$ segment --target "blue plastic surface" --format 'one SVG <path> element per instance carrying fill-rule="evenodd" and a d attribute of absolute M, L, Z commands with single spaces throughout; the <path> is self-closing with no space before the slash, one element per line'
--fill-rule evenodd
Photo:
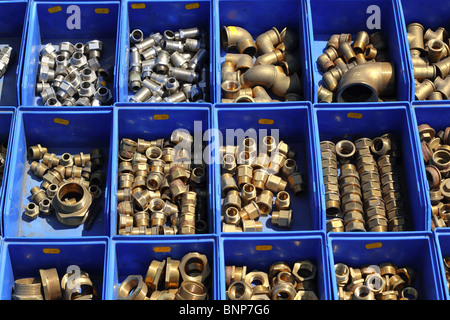
<path fill-rule="evenodd" d="M 424 32 L 429 28 L 434 30 L 439 27 L 443 27 L 447 29 L 450 27 L 450 23 L 447 16 L 450 14 L 450 3 L 446 1 L 407 0 L 397 0 L 401 15 L 401 26 L 400 33 L 404 40 L 407 62 L 406 66 L 410 76 L 409 80 L 411 84 L 409 101 L 415 101 L 415 94 L 414 75 L 413 68 L 409 46 L 407 38 L 407 25 L 414 22 L 422 24 L 424 28 Z M 424 102 L 419 101 L 419 104 Z"/>
<path fill-rule="evenodd" d="M 268 273 L 271 265 L 276 262 L 283 261 L 293 267 L 294 263 L 303 260 L 309 260 L 315 264 L 317 268 L 316 282 L 317 290 L 316 294 L 319 300 L 330 300 L 332 296 L 328 265 L 328 255 L 326 247 L 326 238 L 323 232 L 304 232 L 294 236 L 284 237 L 276 237 L 270 236 L 260 237 L 256 236 L 252 237 L 243 237 L 221 238 L 220 243 L 219 251 L 221 259 L 219 277 L 220 300 L 226 300 L 226 295 L 225 266 L 236 266 L 238 267 L 247 266 L 247 273 L 257 270 Z"/>
<path fill-rule="evenodd" d="M 2 26 L 0 30 L 0 47 L 7 45 L 13 48 L 14 56 L 10 63 L 6 73 L 0 80 L 0 106 L 18 106 L 20 103 L 20 87 L 22 71 L 22 63 L 27 27 L 28 5 L 27 1 L 2 1 L 0 4 L 0 20 Z"/>
<path fill-rule="evenodd" d="M 322 73 L 318 68 L 317 59 L 323 52 L 329 39 L 333 34 L 348 33 L 352 34 L 353 40 L 358 32 L 363 30 L 371 34 L 377 31 L 383 31 L 388 41 L 388 50 L 390 57 L 390 61 L 395 65 L 396 81 L 396 91 L 395 100 L 400 101 L 409 101 L 410 84 L 405 51 L 404 39 L 401 35 L 400 15 L 395 0 L 343 0 L 338 3 L 332 0 L 306 0 L 308 7 L 308 13 L 310 33 L 310 43 L 312 64 L 313 86 L 313 102 L 318 103 L 317 91 L 321 83 Z M 368 7 L 376 5 L 379 9 L 379 14 L 381 26 L 381 30 L 369 30 L 367 23 L 373 21 L 371 17 L 376 12 Z M 356 103 L 351 106 L 359 107 L 360 103 Z M 380 104 L 382 108 L 386 104 Z"/>
<path fill-rule="evenodd" d="M 209 144 L 209 138 L 204 132 L 211 128 L 210 113 L 210 108 L 202 107 L 195 103 L 187 104 L 183 104 L 184 107 L 175 107 L 167 108 L 165 103 L 146 103 L 139 107 L 134 104 L 119 104 L 114 111 L 114 130 L 112 138 L 112 178 L 111 201 L 111 234 L 113 238 L 122 240 L 131 238 L 135 240 L 144 238 L 151 239 L 158 238 L 177 237 L 179 236 L 154 235 L 146 236 L 118 235 L 117 222 L 118 224 L 117 199 L 116 195 L 118 187 L 117 176 L 118 178 L 117 170 L 119 161 L 118 156 L 118 148 L 120 140 L 124 138 L 129 138 L 137 141 L 138 138 L 149 140 L 153 140 L 161 138 L 169 138 L 173 131 L 177 129 L 184 129 L 189 131 L 194 137 L 194 139 L 205 139 L 204 144 Z M 208 234 L 214 233 L 214 217 L 213 170 L 212 165 L 209 164 L 207 173 L 208 211 Z M 198 237 L 198 235 L 178 235 L 181 237 Z M 194 140 L 193 147 L 196 143 Z"/>
<path fill-rule="evenodd" d="M 402 183 L 401 186 L 408 214 L 406 218 L 409 224 L 408 230 L 415 231 L 430 231 L 430 224 L 425 192 L 418 164 L 419 160 L 415 138 L 417 131 L 413 123 L 407 103 L 390 103 L 381 108 L 356 108 L 352 105 L 347 104 L 339 108 L 326 108 L 314 110 L 316 124 L 315 129 L 316 148 L 319 172 L 319 188 L 322 199 L 322 215 L 325 215 L 325 191 L 322 172 L 320 145 L 320 141 L 330 140 L 336 143 L 340 140 L 345 139 L 353 141 L 362 137 L 375 138 L 386 133 L 394 133 L 398 138 L 400 143 L 401 162 L 398 166 Z"/>
<path fill-rule="evenodd" d="M 440 284 L 439 274 L 435 250 L 431 232 L 419 232 L 409 236 L 400 236 L 398 233 L 393 235 L 381 234 L 374 235 L 370 234 L 353 236 L 337 233 L 333 233 L 328 237 L 329 265 L 332 289 L 332 296 L 334 300 L 339 300 L 338 295 L 338 289 L 334 272 L 334 265 L 338 263 L 342 263 L 354 268 L 359 268 L 363 265 L 377 265 L 385 262 L 389 262 L 393 263 L 399 267 L 411 267 L 415 273 L 415 281 L 413 286 L 418 292 L 419 296 L 419 300 L 443 300 L 442 288 Z"/>
<path fill-rule="evenodd" d="M 237 141 L 226 141 L 227 132 L 231 133 L 235 130 L 241 129 L 249 136 L 254 137 L 259 145 L 265 135 L 274 135 L 279 134 L 279 139 L 287 143 L 293 150 L 297 151 L 296 160 L 299 170 L 306 177 L 306 191 L 299 197 L 295 197 L 291 192 L 291 207 L 293 211 L 293 223 L 290 229 L 272 225 L 270 215 L 258 217 L 263 224 L 263 233 L 289 233 L 294 231 L 321 230 L 323 226 L 322 216 L 318 207 L 320 200 L 316 184 L 317 169 L 313 141 L 313 126 L 309 102 L 302 102 L 296 107 L 287 107 L 276 104 L 262 107 L 259 103 L 245 108 L 214 108 L 214 128 L 217 128 L 223 137 L 223 145 L 236 145 Z M 222 233 L 221 216 L 221 168 L 220 163 L 214 163 L 215 187 L 216 233 L 223 235 L 227 235 L 231 233 Z M 216 135 L 213 139 L 215 151 L 218 152 L 220 141 Z M 236 236 L 242 233 L 232 233 Z M 290 193 L 290 186 L 286 188 Z M 219 159 L 218 153 L 215 159 Z"/>
<path fill-rule="evenodd" d="M 206 238 L 192 238 L 188 240 L 169 240 L 129 241 L 111 241 L 109 253 L 107 291 L 106 299 L 111 300 L 116 300 L 117 296 L 117 290 L 121 283 L 130 275 L 140 275 L 145 279 L 146 274 L 151 261 L 156 260 L 161 261 L 169 257 L 175 260 L 181 260 L 187 254 L 191 252 L 198 252 L 207 256 L 211 271 L 209 280 L 208 293 L 210 300 L 218 300 L 218 295 L 217 288 L 219 280 L 217 270 L 218 261 L 217 252 L 217 237 L 213 236 Z"/>
<path fill-rule="evenodd" d="M 135 94 L 128 87 L 128 80 L 130 49 L 129 35 L 133 29 L 141 29 L 144 33 L 145 38 L 154 32 L 160 32 L 162 35 L 165 30 L 179 31 L 179 29 L 197 27 L 205 33 L 207 42 L 205 48 L 209 54 L 206 73 L 209 79 L 205 79 L 207 86 L 209 99 L 205 100 L 213 102 L 214 85 L 213 57 L 212 6 L 212 0 L 188 1 L 131 1 L 127 0 L 122 2 L 120 44 L 120 50 L 119 54 L 120 62 L 120 68 L 118 74 L 118 89 L 119 97 L 118 101 L 123 102 L 129 102 L 129 99 Z M 174 104 L 166 102 L 166 106 L 173 106 Z"/>
<path fill-rule="evenodd" d="M 424 102 L 413 102 L 413 108 L 412 112 L 413 116 L 413 122 L 416 128 L 421 124 L 428 124 L 437 131 L 436 133 L 441 130 L 445 130 L 445 128 L 450 126 L 450 120 L 448 116 L 450 113 L 450 104 L 446 101 L 430 101 Z M 419 155 L 420 162 L 417 164 L 420 171 L 420 175 L 423 181 L 424 189 L 428 208 L 427 217 L 430 221 L 430 229 L 431 227 L 431 202 L 429 194 L 429 185 L 426 177 L 425 168 L 425 163 L 423 158 L 418 128 L 415 136 L 415 140 L 417 151 Z M 445 229 L 450 229 L 446 227 Z"/>
<path fill-rule="evenodd" d="M 440 280 L 443 293 L 444 300 L 450 300 L 450 294 L 449 289 L 447 283 L 446 273 L 446 269 L 444 263 L 444 257 L 450 257 L 450 236 L 449 229 L 440 228 L 436 230 L 433 234 L 435 239 L 436 253 L 438 265 L 438 270 L 439 272 L 438 277 Z"/>
<path fill-rule="evenodd" d="M 23 76 L 21 88 L 21 106 L 37 106 L 43 104 L 40 96 L 35 94 L 35 89 L 39 67 L 39 57 L 42 46 L 48 43 L 56 45 L 64 41 L 69 41 L 74 44 L 80 42 L 85 43 L 91 40 L 99 40 L 103 42 L 103 50 L 100 62 L 103 68 L 109 70 L 114 80 L 110 81 L 107 85 L 114 95 L 114 101 L 118 100 L 115 93 L 116 82 L 117 54 L 119 31 L 120 1 L 103 2 L 85 1 L 75 4 L 80 8 L 80 29 L 67 29 L 73 22 L 71 17 L 73 13 L 71 6 L 76 5 L 72 2 L 57 1 L 51 2 L 39 1 L 30 3 L 29 25 L 23 64 Z"/>
<path fill-rule="evenodd" d="M 0 275 L 2 280 L 0 288 L 0 300 L 12 300 L 12 289 L 14 286 L 14 280 L 32 277 L 40 278 L 39 269 L 57 268 L 60 280 L 67 271 L 69 266 L 74 265 L 78 266 L 81 270 L 87 272 L 97 290 L 100 299 L 105 299 L 105 288 L 107 276 L 107 264 L 108 238 L 92 241 L 73 240 L 69 242 L 45 240 L 29 242 L 9 241 L 5 239 L 2 246 L 3 250 L 0 262 Z"/>
<path fill-rule="evenodd" d="M 215 52 L 215 102 L 220 104 L 221 98 L 221 84 L 220 79 L 221 69 L 221 65 L 227 52 L 221 47 L 220 36 L 220 31 L 223 26 L 238 26 L 244 28 L 252 35 L 254 40 L 261 34 L 275 27 L 281 32 L 286 27 L 291 28 L 299 36 L 299 46 L 297 51 L 301 65 L 301 73 L 299 76 L 303 85 L 304 101 L 311 101 L 312 96 L 310 54 L 309 43 L 308 44 L 309 31 L 307 26 L 306 9 L 304 0 L 286 0 L 268 1 L 246 0 L 242 1 L 232 0 L 215 0 L 214 5 L 214 30 Z M 226 104 L 231 107 L 236 106 L 242 106 L 242 103 Z M 266 106 L 271 107 L 272 103 L 264 103 L 260 106 Z M 256 106 L 254 103 L 249 106 Z"/>
<path fill-rule="evenodd" d="M 98 110 L 86 108 L 67 109 L 59 112 L 43 108 L 38 111 L 32 111 L 28 108 L 19 108 L 16 118 L 14 137 L 12 148 L 11 162 L 15 166 L 10 168 L 8 177 L 9 181 L 6 193 L 3 220 L 5 237 L 66 238 L 88 237 L 109 235 L 109 213 L 110 171 L 110 160 L 113 110 L 104 108 Z M 31 161 L 27 161 L 27 147 L 39 144 L 48 148 L 48 152 L 55 153 L 59 156 L 66 151 L 75 154 L 81 152 L 87 153 L 96 148 L 102 148 L 104 155 L 104 163 L 102 168 L 106 174 L 105 187 L 103 191 L 103 201 L 99 202 L 103 208 L 89 231 L 84 229 L 84 225 L 73 227 L 65 226 L 58 221 L 55 215 L 40 217 L 30 222 L 23 216 L 24 208 L 31 200 L 30 190 L 35 186 L 40 186 L 42 180 L 34 176 L 30 171 Z"/>

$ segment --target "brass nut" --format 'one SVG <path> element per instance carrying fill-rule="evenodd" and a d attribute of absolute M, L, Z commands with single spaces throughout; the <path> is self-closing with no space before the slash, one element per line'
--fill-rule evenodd
<path fill-rule="evenodd" d="M 242 208 L 239 213 L 240 216 L 242 220 L 254 220 L 258 218 L 261 214 L 259 207 L 254 200 L 247 205 Z"/>
<path fill-rule="evenodd" d="M 260 195 L 256 198 L 256 203 L 258 206 L 260 211 L 260 215 L 265 216 L 266 216 L 272 212 L 273 202 L 273 193 L 269 190 L 263 190 Z"/>
<path fill-rule="evenodd" d="M 281 227 L 291 227 L 292 223 L 292 210 L 280 210 L 278 211 L 273 211 L 272 214 L 272 224 L 277 225 Z"/>
<path fill-rule="evenodd" d="M 270 173 L 265 184 L 266 189 L 267 189 L 275 193 L 282 191 L 284 191 L 287 185 L 287 182 L 283 180 L 279 177 L 275 175 L 271 174 Z"/>
<path fill-rule="evenodd" d="M 286 210 L 290 208 L 290 197 L 289 193 L 285 191 L 281 191 L 276 195 L 275 204 L 275 208 L 278 210 Z"/>
<path fill-rule="evenodd" d="M 249 220 L 243 220 L 242 223 L 242 230 L 245 232 L 262 232 L 263 228 L 262 222 L 261 221 Z"/>

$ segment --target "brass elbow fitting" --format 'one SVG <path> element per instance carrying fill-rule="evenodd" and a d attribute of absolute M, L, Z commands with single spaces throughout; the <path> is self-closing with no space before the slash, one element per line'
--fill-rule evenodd
<path fill-rule="evenodd" d="M 243 54 L 227 53 L 225 56 L 225 62 L 230 62 L 234 64 L 235 66 L 235 71 L 240 70 L 243 72 L 253 67 L 253 65 L 254 65 L 252 56 L 251 56 L 247 54 Z"/>
<path fill-rule="evenodd" d="M 394 94 L 395 90 L 395 71 L 393 66 L 391 63 L 383 62 L 376 62 L 355 66 L 342 77 L 338 87 L 338 93 L 337 98 L 338 102 L 377 102 L 380 96 L 390 96 Z"/>
<path fill-rule="evenodd" d="M 223 26 L 221 30 L 221 42 L 223 47 L 228 51 L 231 47 L 236 47 L 239 53 L 243 53 L 247 54 L 251 56 L 255 56 L 258 49 L 253 38 L 249 32 L 243 28 L 235 26 Z"/>
<path fill-rule="evenodd" d="M 235 71 L 236 69 L 236 64 L 232 62 L 228 61 L 226 61 L 221 64 L 221 82 L 227 81 L 227 80 L 240 82 L 240 72 Z"/>
<path fill-rule="evenodd" d="M 361 31 L 357 33 L 357 34 L 353 44 L 353 49 L 356 54 L 360 53 L 364 53 L 366 47 L 369 43 L 369 36 L 367 32 L 365 31 Z"/>
<path fill-rule="evenodd" d="M 238 97 L 239 96 L 239 92 L 241 89 L 241 85 L 239 82 L 235 81 L 225 80 L 221 85 L 222 93 L 222 97 L 226 99 L 234 99 Z"/>
<path fill-rule="evenodd" d="M 340 80 L 343 74 L 342 70 L 339 68 L 335 68 L 323 74 L 322 79 L 322 84 L 324 88 L 332 92 L 336 92 L 339 84 L 339 80 Z"/>
<path fill-rule="evenodd" d="M 353 49 L 349 43 L 345 42 L 344 43 L 340 43 L 339 47 L 339 51 L 340 53 L 347 63 L 347 64 L 356 61 L 356 55 Z"/>
<path fill-rule="evenodd" d="M 272 52 L 275 50 L 276 46 L 282 42 L 281 36 L 277 28 L 273 27 L 271 29 L 265 32 L 257 37 L 255 42 L 259 52 L 262 54 L 266 54 L 267 53 Z"/>
<path fill-rule="evenodd" d="M 255 102 L 272 102 L 272 99 L 264 88 L 265 87 L 260 86 L 256 86 L 252 89 L 253 91 L 253 97 Z"/>
<path fill-rule="evenodd" d="M 285 27 L 280 33 L 281 41 L 284 46 L 285 50 L 289 51 L 293 51 L 298 47 L 299 39 L 297 33 L 292 30 L 291 28 Z"/>
<path fill-rule="evenodd" d="M 330 47 L 325 50 L 323 54 L 322 54 L 318 57 L 317 62 L 318 63 L 320 68 L 325 72 L 335 68 L 335 66 L 334 62 L 339 56 L 338 52 L 334 47 Z"/>
<path fill-rule="evenodd" d="M 279 50 L 275 50 L 271 52 L 269 52 L 259 56 L 256 60 L 255 65 L 274 65 L 284 60 L 284 53 Z"/>
<path fill-rule="evenodd" d="M 335 34 L 331 36 L 327 43 L 326 48 L 327 50 L 330 47 L 335 48 L 333 49 L 338 50 L 339 46 L 339 40 L 340 36 L 339 34 Z"/>

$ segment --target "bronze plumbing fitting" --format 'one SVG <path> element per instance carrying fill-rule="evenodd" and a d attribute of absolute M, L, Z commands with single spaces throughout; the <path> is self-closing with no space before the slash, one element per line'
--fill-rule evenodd
<path fill-rule="evenodd" d="M 260 35 L 254 40 L 249 32 L 240 27 L 230 26 L 224 26 L 221 31 L 221 44 L 226 51 L 225 60 L 222 64 L 221 77 L 222 103 L 257 102 L 271 102 L 283 97 L 287 101 L 294 101 L 302 98 L 302 84 L 299 76 L 300 68 L 295 50 L 298 46 L 298 37 L 291 29 L 285 28 L 280 32 L 274 27 Z M 227 52 L 232 47 L 237 47 L 237 53 Z M 246 92 L 242 89 L 251 89 Z M 265 89 L 270 90 L 269 94 Z"/>
<path fill-rule="evenodd" d="M 387 53 L 387 44 L 386 40 L 381 32 L 377 32 L 371 35 L 364 31 L 361 31 L 357 33 L 353 42 L 350 34 L 333 35 L 328 42 L 327 46 L 323 53 L 318 57 L 317 62 L 319 69 L 323 72 L 322 81 L 319 85 L 318 102 L 376 102 L 381 101 L 385 97 L 391 97 L 395 95 L 396 85 L 396 78 L 394 66 L 389 60 Z"/>
<path fill-rule="evenodd" d="M 450 127 L 442 128 L 438 130 L 425 123 L 418 126 L 420 140 L 421 140 L 422 155 L 425 163 L 425 169 L 426 177 L 428 182 L 430 199 L 432 208 L 432 229 L 440 227 L 446 227 L 450 226 L 448 205 L 450 204 Z"/>

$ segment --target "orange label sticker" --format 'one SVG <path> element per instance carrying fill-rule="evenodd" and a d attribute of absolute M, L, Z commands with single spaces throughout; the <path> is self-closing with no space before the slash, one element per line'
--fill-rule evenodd
<path fill-rule="evenodd" d="M 348 118 L 359 119 L 360 119 L 364 116 L 360 113 L 349 112 L 347 115 Z"/>
<path fill-rule="evenodd" d="M 199 8 L 200 4 L 199 6 L 199 3 L 193 3 L 185 5 L 186 10 L 196 9 Z"/>
<path fill-rule="evenodd" d="M 54 118 L 54 123 L 65 125 L 68 125 L 69 123 L 69 121 L 64 119 L 58 118 Z"/>
<path fill-rule="evenodd" d="M 377 243 L 373 243 L 367 244 L 365 245 L 366 249 L 369 249 L 367 250 L 371 249 L 380 248 L 382 247 L 382 243 L 380 242 L 375 242 Z"/>
<path fill-rule="evenodd" d="M 268 251 L 272 250 L 273 246 L 272 248 L 272 245 L 259 245 L 254 248 L 258 251 Z"/>
<path fill-rule="evenodd" d="M 169 119 L 169 115 L 167 114 L 158 114 L 153 116 L 154 120 L 165 120 Z"/>
<path fill-rule="evenodd" d="M 103 81 L 100 82 L 100 84 L 104 87 L 108 86 L 107 85 L 107 82 L 103 80 Z"/>
<path fill-rule="evenodd" d="M 62 11 L 62 7 L 60 6 L 56 6 L 48 9 L 49 13 L 53 14 L 54 13 L 61 11 Z"/>
<path fill-rule="evenodd" d="M 109 14 L 109 9 L 107 8 L 96 8 L 95 11 L 96 14 Z"/>
<path fill-rule="evenodd" d="M 171 247 L 155 247 L 154 246 L 153 251 L 157 253 L 165 252 L 169 252 L 171 251 Z"/>
<path fill-rule="evenodd" d="M 45 248 L 41 251 L 43 251 L 43 253 L 48 254 L 58 254 L 60 253 L 60 249 L 54 248 Z"/>
<path fill-rule="evenodd" d="M 134 9 L 142 9 L 146 8 L 146 4 L 144 3 L 133 3 L 132 5 L 131 3 L 131 8 Z"/>
<path fill-rule="evenodd" d="M 259 119 L 259 124 L 270 125 L 272 125 L 274 122 L 274 120 L 270 119 Z"/>

